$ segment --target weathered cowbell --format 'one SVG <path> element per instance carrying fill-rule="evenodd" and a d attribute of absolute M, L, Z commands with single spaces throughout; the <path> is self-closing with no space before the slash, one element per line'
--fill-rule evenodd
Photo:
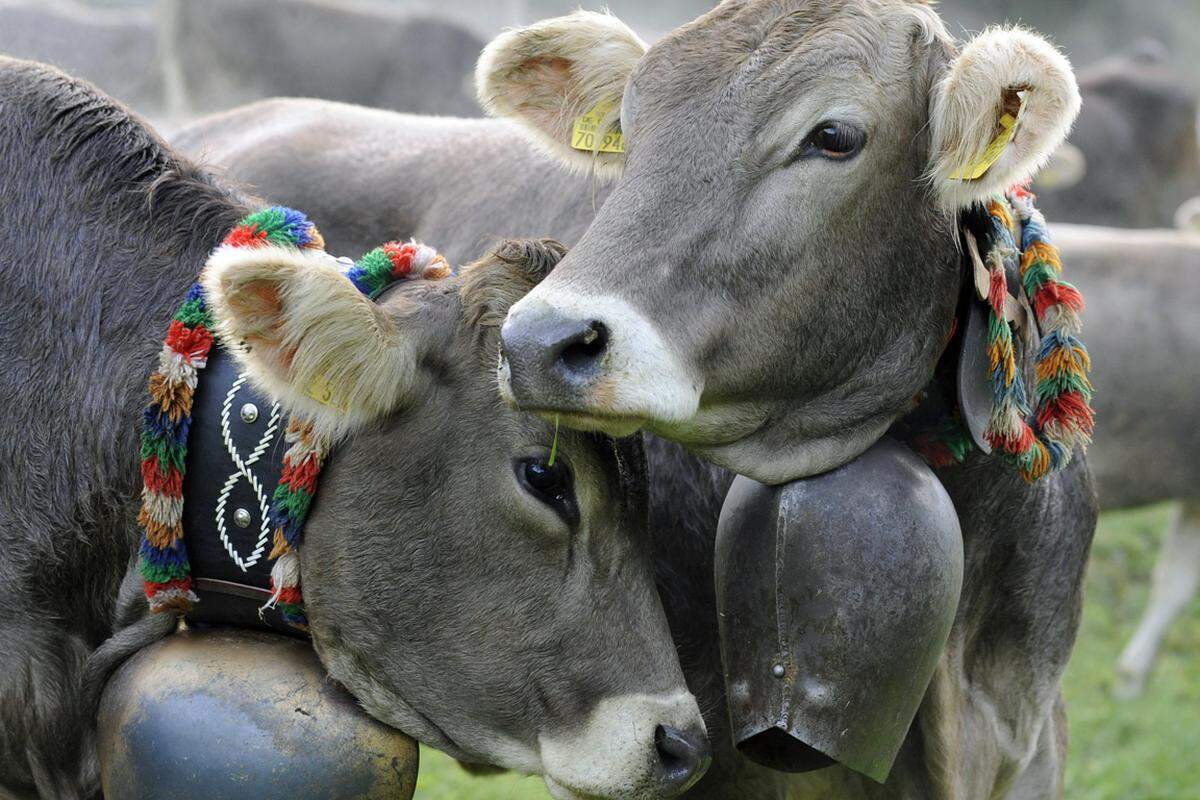
<path fill-rule="evenodd" d="M 839 763 L 882 783 L 888 775 L 944 649 L 959 601 L 963 570 L 963 547 L 958 518 L 949 496 L 930 468 L 905 446 L 886 438 L 854 461 L 832 472 L 772 487 L 741 477 L 734 481 L 722 509 L 716 548 L 716 588 L 722 650 L 734 740 L 742 753 L 755 762 L 777 769 L 798 773 Z"/>
<path fill-rule="evenodd" d="M 98 718 L 98 746 L 104 797 L 125 800 L 291 800 L 302 797 L 411 799 L 414 794 L 418 763 L 417 745 L 410 737 L 369 717 L 346 691 L 329 679 L 309 643 L 275 634 L 231 629 L 194 629 L 171 635 L 137 653 L 118 670 L 105 689 Z"/>

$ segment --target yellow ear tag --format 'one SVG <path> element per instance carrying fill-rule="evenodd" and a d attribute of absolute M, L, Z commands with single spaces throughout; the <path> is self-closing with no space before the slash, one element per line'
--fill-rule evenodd
<path fill-rule="evenodd" d="M 1005 150 L 1015 137 L 1020 119 L 1024 106 L 1024 100 L 1022 96 L 1019 101 L 1021 103 L 1017 115 L 1007 112 L 1002 115 L 999 121 L 1000 131 L 988 146 L 980 160 L 974 164 L 960 169 L 950 175 L 951 180 L 977 180 L 987 173 L 990 168 L 997 162 Z"/>
<path fill-rule="evenodd" d="M 348 409 L 348 404 L 344 399 L 340 398 L 331 383 L 323 376 L 319 376 L 312 381 L 307 390 L 306 395 L 321 404 L 345 413 Z"/>
<path fill-rule="evenodd" d="M 625 153 L 623 134 L 620 128 L 618 119 L 615 129 L 598 138 L 600 127 L 611 110 L 613 104 L 602 101 L 576 120 L 574 127 L 571 146 L 575 149 L 587 152 L 616 153 Z"/>

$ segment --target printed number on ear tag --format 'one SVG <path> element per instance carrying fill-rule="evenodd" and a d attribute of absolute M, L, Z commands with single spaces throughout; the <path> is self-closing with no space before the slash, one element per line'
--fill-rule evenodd
<path fill-rule="evenodd" d="M 599 137 L 600 127 L 610 112 L 612 107 L 610 103 L 601 102 L 576 120 L 572 136 L 572 148 L 587 152 L 616 153 L 625 153 L 623 134 L 619 127 L 603 135 Z"/>
<path fill-rule="evenodd" d="M 323 405 L 344 412 L 348 411 L 348 405 L 344 399 L 340 398 L 331 383 L 325 377 L 318 377 L 308 386 L 307 395 Z"/>

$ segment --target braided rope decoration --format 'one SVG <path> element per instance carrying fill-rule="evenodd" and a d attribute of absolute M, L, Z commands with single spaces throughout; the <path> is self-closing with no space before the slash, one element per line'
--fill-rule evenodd
<path fill-rule="evenodd" d="M 200 284 L 195 284 L 172 322 L 157 371 L 150 379 L 151 404 L 146 410 L 142 437 L 143 507 L 138 519 L 144 530 L 139 565 L 151 610 L 186 613 L 198 599 L 194 593 L 181 522 L 183 507 L 182 483 L 186 468 L 186 443 L 193 395 L 213 342 L 213 322 Z M 274 531 L 272 541 L 271 599 L 265 607 L 276 608 L 287 623 L 307 630 L 297 546 L 316 491 L 320 471 L 335 442 L 309 419 L 289 418 L 282 474 L 271 498 L 268 519 Z M 449 263 L 432 248 L 415 242 L 390 242 L 367 253 L 345 273 L 361 292 L 373 300 L 398 279 L 437 279 L 451 275 Z M 275 205 L 245 217 L 223 240 L 220 247 L 323 250 L 325 242 L 316 228 L 301 212 Z M 223 412 L 228 413 L 228 397 Z"/>
<path fill-rule="evenodd" d="M 151 609 L 155 611 L 187 611 L 197 599 L 192 589 L 190 566 L 183 541 L 182 518 L 183 502 L 182 483 L 186 468 L 187 440 L 198 370 L 205 368 L 213 340 L 211 332 L 213 325 L 200 285 L 194 285 L 172 320 L 159 359 L 159 367 L 149 378 L 150 403 L 144 411 L 140 450 L 143 481 L 142 505 L 137 518 L 144 534 L 139 550 L 139 569 Z"/>
<path fill-rule="evenodd" d="M 274 562 L 271 573 L 272 600 L 266 605 L 277 609 L 286 622 L 299 629 L 307 630 L 307 619 L 300 583 L 300 568 L 297 550 L 301 533 L 317 487 L 317 478 L 334 442 L 309 421 L 291 419 L 284 439 L 290 446 L 284 456 L 282 475 L 273 496 L 270 515 L 275 531 L 270 559 Z M 368 252 L 346 272 L 346 277 L 366 296 L 374 300 L 389 286 L 398 280 L 419 278 L 435 280 L 450 276 L 451 270 L 445 259 L 432 248 L 415 242 L 401 243 L 393 241 Z"/>
<path fill-rule="evenodd" d="M 1086 348 L 1080 339 L 1083 298 L 1076 288 L 1061 279 L 1062 265 L 1058 249 L 1050 242 L 1044 217 L 1034 206 L 1033 194 L 1018 186 L 990 203 L 988 209 L 997 238 L 986 262 L 990 271 L 988 349 L 994 396 L 993 412 L 984 436 L 1000 456 L 1014 465 L 1029 483 L 1068 465 L 1077 446 L 1089 446 L 1095 418 L 1091 408 L 1092 386 L 1087 376 L 1091 366 Z M 1043 338 L 1035 361 L 1036 405 L 1032 415 L 1020 371 L 1017 367 L 1011 327 L 1005 318 L 1004 306 L 1007 293 L 1003 260 L 1016 250 L 1016 224 L 1009 210 L 1015 211 L 1021 224 L 1020 269 L 1022 288 L 1032 305 Z"/>
<path fill-rule="evenodd" d="M 1043 215 L 1034 207 L 1035 196 L 1021 186 L 991 200 L 986 207 L 991 228 L 990 246 L 984 260 L 988 273 L 988 355 L 993 404 L 984 437 L 997 455 L 1016 468 L 1023 478 L 1031 483 L 1068 465 L 1076 448 L 1090 445 L 1095 417 L 1090 404 L 1093 390 L 1087 376 L 1092 364 L 1080 336 L 1084 299 L 1075 287 L 1061 279 L 1063 265 L 1057 248 L 1051 243 Z M 1043 338 L 1035 361 L 1036 407 L 1031 410 L 1020 368 L 1017 364 L 1012 329 L 1005 314 L 1008 266 L 1019 266 L 1021 290 L 1030 303 Z M 932 466 L 941 467 L 962 462 L 975 445 L 957 410 L 913 437 L 912 445 Z M 1020 247 L 1016 240 L 1019 222 Z"/>

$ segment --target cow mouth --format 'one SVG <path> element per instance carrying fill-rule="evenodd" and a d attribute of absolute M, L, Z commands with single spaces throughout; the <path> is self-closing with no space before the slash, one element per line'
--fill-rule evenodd
<path fill-rule="evenodd" d="M 578 791 L 566 785 L 557 781 L 549 775 L 544 775 L 544 782 L 551 796 L 556 800 L 609 800 L 596 795 Z"/>
<path fill-rule="evenodd" d="M 598 432 L 616 438 L 627 437 L 646 427 L 650 422 L 646 417 L 609 414 L 598 412 L 564 411 L 545 409 L 523 409 L 538 416 L 551 424 L 561 424 L 573 429 L 588 432 Z"/>

